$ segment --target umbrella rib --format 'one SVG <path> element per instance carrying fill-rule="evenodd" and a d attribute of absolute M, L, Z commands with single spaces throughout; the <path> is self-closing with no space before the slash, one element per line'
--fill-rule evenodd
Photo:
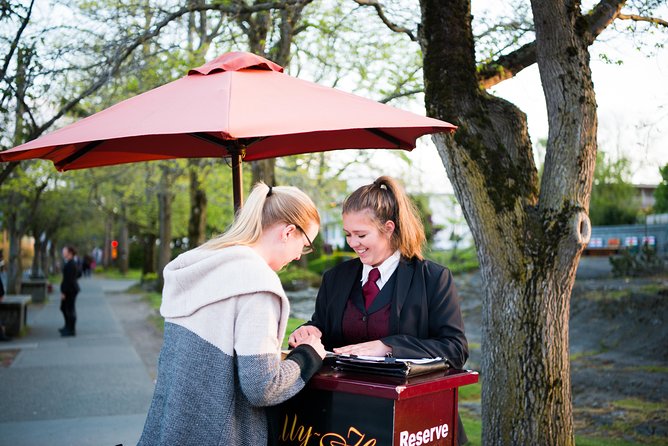
<path fill-rule="evenodd" d="M 237 150 L 239 147 L 244 148 L 256 142 L 260 141 L 264 139 L 264 137 L 252 138 L 237 139 L 227 140 L 219 138 L 208 133 L 202 132 L 194 132 L 188 134 L 196 138 L 215 144 L 215 145 L 224 147 L 227 151 L 228 155 L 232 155 L 234 150 Z"/>
<path fill-rule="evenodd" d="M 54 164 L 58 170 L 63 170 L 71 163 L 77 160 L 92 150 L 99 145 L 105 141 L 102 140 L 99 140 L 88 143 L 79 150 L 70 155 L 62 160 Z"/>
<path fill-rule="evenodd" d="M 397 146 L 398 149 L 406 149 L 410 150 L 413 146 L 405 141 L 397 138 L 379 129 L 375 128 L 367 128 L 363 129 Z"/>
<path fill-rule="evenodd" d="M 219 138 L 204 132 L 194 132 L 189 134 L 194 137 L 214 144 L 218 146 L 222 146 L 229 152 L 230 141 Z"/>

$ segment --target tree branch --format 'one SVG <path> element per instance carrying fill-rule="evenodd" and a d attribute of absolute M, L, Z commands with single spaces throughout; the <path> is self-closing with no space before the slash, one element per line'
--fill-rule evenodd
<path fill-rule="evenodd" d="M 627 0 L 601 0 L 588 15 L 582 17 L 581 28 L 586 35 L 587 40 L 590 46 L 602 32 L 616 19 L 647 22 L 668 27 L 668 22 L 664 19 L 621 13 L 621 9 L 625 4 Z M 520 71 L 536 62 L 535 42 L 531 42 L 512 52 L 482 66 L 478 74 L 481 88 L 487 89 L 503 81 L 512 77 Z"/>
<path fill-rule="evenodd" d="M 411 40 L 417 42 L 417 39 L 413 32 L 407 28 L 398 25 L 390 21 L 388 17 L 385 14 L 383 9 L 378 0 L 353 0 L 359 5 L 365 7 L 369 6 L 374 8 L 378 16 L 381 20 L 388 28 L 394 32 L 406 34 Z"/>
<path fill-rule="evenodd" d="M 50 119 L 42 125 L 32 131 L 28 139 L 33 139 L 40 135 L 56 121 L 76 106 L 81 100 L 97 91 L 107 83 L 109 79 L 119 71 L 122 64 L 132 53 L 139 46 L 156 36 L 168 25 L 175 20 L 190 12 L 212 10 L 232 15 L 236 15 L 276 9 L 284 9 L 293 5 L 305 5 L 310 3 L 314 0 L 285 0 L 281 2 L 268 2 L 251 5 L 237 5 L 229 6 L 225 4 L 188 5 L 170 13 L 148 30 L 125 47 L 121 48 L 111 60 L 114 61 L 110 69 L 94 83 L 77 96 L 68 102 Z"/>
<path fill-rule="evenodd" d="M 0 173 L 0 187 L 4 182 L 6 180 L 7 180 L 12 171 L 21 163 L 19 162 L 16 161 L 12 162 L 6 163 L 3 169 Z"/>
<path fill-rule="evenodd" d="M 16 35 L 10 46 L 8 53 L 5 58 L 2 69 L 0 72 L 0 79 L 4 78 L 14 53 L 17 49 L 20 38 L 28 24 L 30 20 L 32 9 L 34 4 L 34 0 L 32 0 L 28 9 L 26 15 L 22 20 L 20 28 L 17 31 Z"/>
<path fill-rule="evenodd" d="M 481 88 L 487 89 L 505 80 L 513 77 L 520 71 L 536 62 L 536 46 L 535 41 L 524 45 L 524 46 L 506 55 L 501 56 L 494 61 L 484 65 L 479 69 L 478 76 Z"/>
<path fill-rule="evenodd" d="M 626 2 L 626 0 L 601 0 L 591 11 L 588 15 L 580 17 L 584 24 L 581 28 L 586 34 L 587 40 L 590 46 L 595 40 L 615 19 Z"/>
<path fill-rule="evenodd" d="M 624 20 L 630 20 L 638 22 L 646 22 L 656 24 L 661 26 L 668 27 L 668 21 L 664 20 L 660 18 L 652 17 L 645 17 L 633 14 L 626 14 L 620 13 L 617 15 L 617 19 Z"/>
<path fill-rule="evenodd" d="M 425 93 L 423 88 L 419 88 L 419 89 L 410 90 L 406 91 L 401 91 L 393 93 L 377 101 L 384 104 L 398 98 L 410 96 L 421 93 Z"/>

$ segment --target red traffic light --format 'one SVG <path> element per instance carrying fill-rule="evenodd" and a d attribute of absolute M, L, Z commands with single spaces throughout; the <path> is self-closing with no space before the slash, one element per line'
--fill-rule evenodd
<path fill-rule="evenodd" d="M 118 241 L 116 240 L 112 240 L 111 243 L 111 247 L 113 248 L 117 248 L 118 246 Z"/>

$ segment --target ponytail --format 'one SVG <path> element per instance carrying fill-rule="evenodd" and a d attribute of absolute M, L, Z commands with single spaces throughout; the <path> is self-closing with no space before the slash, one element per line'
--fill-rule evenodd
<path fill-rule="evenodd" d="M 311 199 L 303 192 L 296 187 L 286 186 L 279 186 L 271 187 L 262 182 L 258 182 L 253 188 L 244 206 L 238 211 L 234 221 L 227 231 L 223 234 L 206 242 L 202 247 L 210 249 L 220 249 L 235 245 L 253 245 L 259 240 L 264 229 L 281 222 L 297 225 L 302 228 L 307 228 L 314 223 L 320 225 L 320 218 L 317 210 Z"/>
<path fill-rule="evenodd" d="M 342 212 L 344 213 L 369 211 L 374 222 L 383 233 L 384 229 L 384 223 L 389 220 L 394 222 L 395 228 L 390 240 L 391 245 L 394 250 L 398 249 L 403 257 L 423 259 L 422 250 L 426 239 L 422 222 L 415 206 L 398 182 L 389 176 L 381 176 L 371 184 L 359 188 L 344 200 Z"/>

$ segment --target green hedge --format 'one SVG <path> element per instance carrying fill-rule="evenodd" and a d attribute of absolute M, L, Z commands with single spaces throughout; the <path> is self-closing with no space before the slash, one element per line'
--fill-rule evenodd
<path fill-rule="evenodd" d="M 466 249 L 460 249 L 453 253 L 452 251 L 431 251 L 426 253 L 425 257 L 437 263 L 447 267 L 451 270 L 453 274 L 468 272 L 473 271 L 479 268 L 479 264 L 474 246 Z"/>
<path fill-rule="evenodd" d="M 343 262 L 351 259 L 356 257 L 356 253 L 337 251 L 330 255 L 323 255 L 316 259 L 309 260 L 308 265 L 308 269 L 316 274 L 321 275 L 327 270 L 332 268 L 337 265 Z"/>
<path fill-rule="evenodd" d="M 279 272 L 277 272 L 284 289 L 290 291 L 309 287 L 319 288 L 321 281 L 321 275 L 307 269 L 291 264 Z"/>

